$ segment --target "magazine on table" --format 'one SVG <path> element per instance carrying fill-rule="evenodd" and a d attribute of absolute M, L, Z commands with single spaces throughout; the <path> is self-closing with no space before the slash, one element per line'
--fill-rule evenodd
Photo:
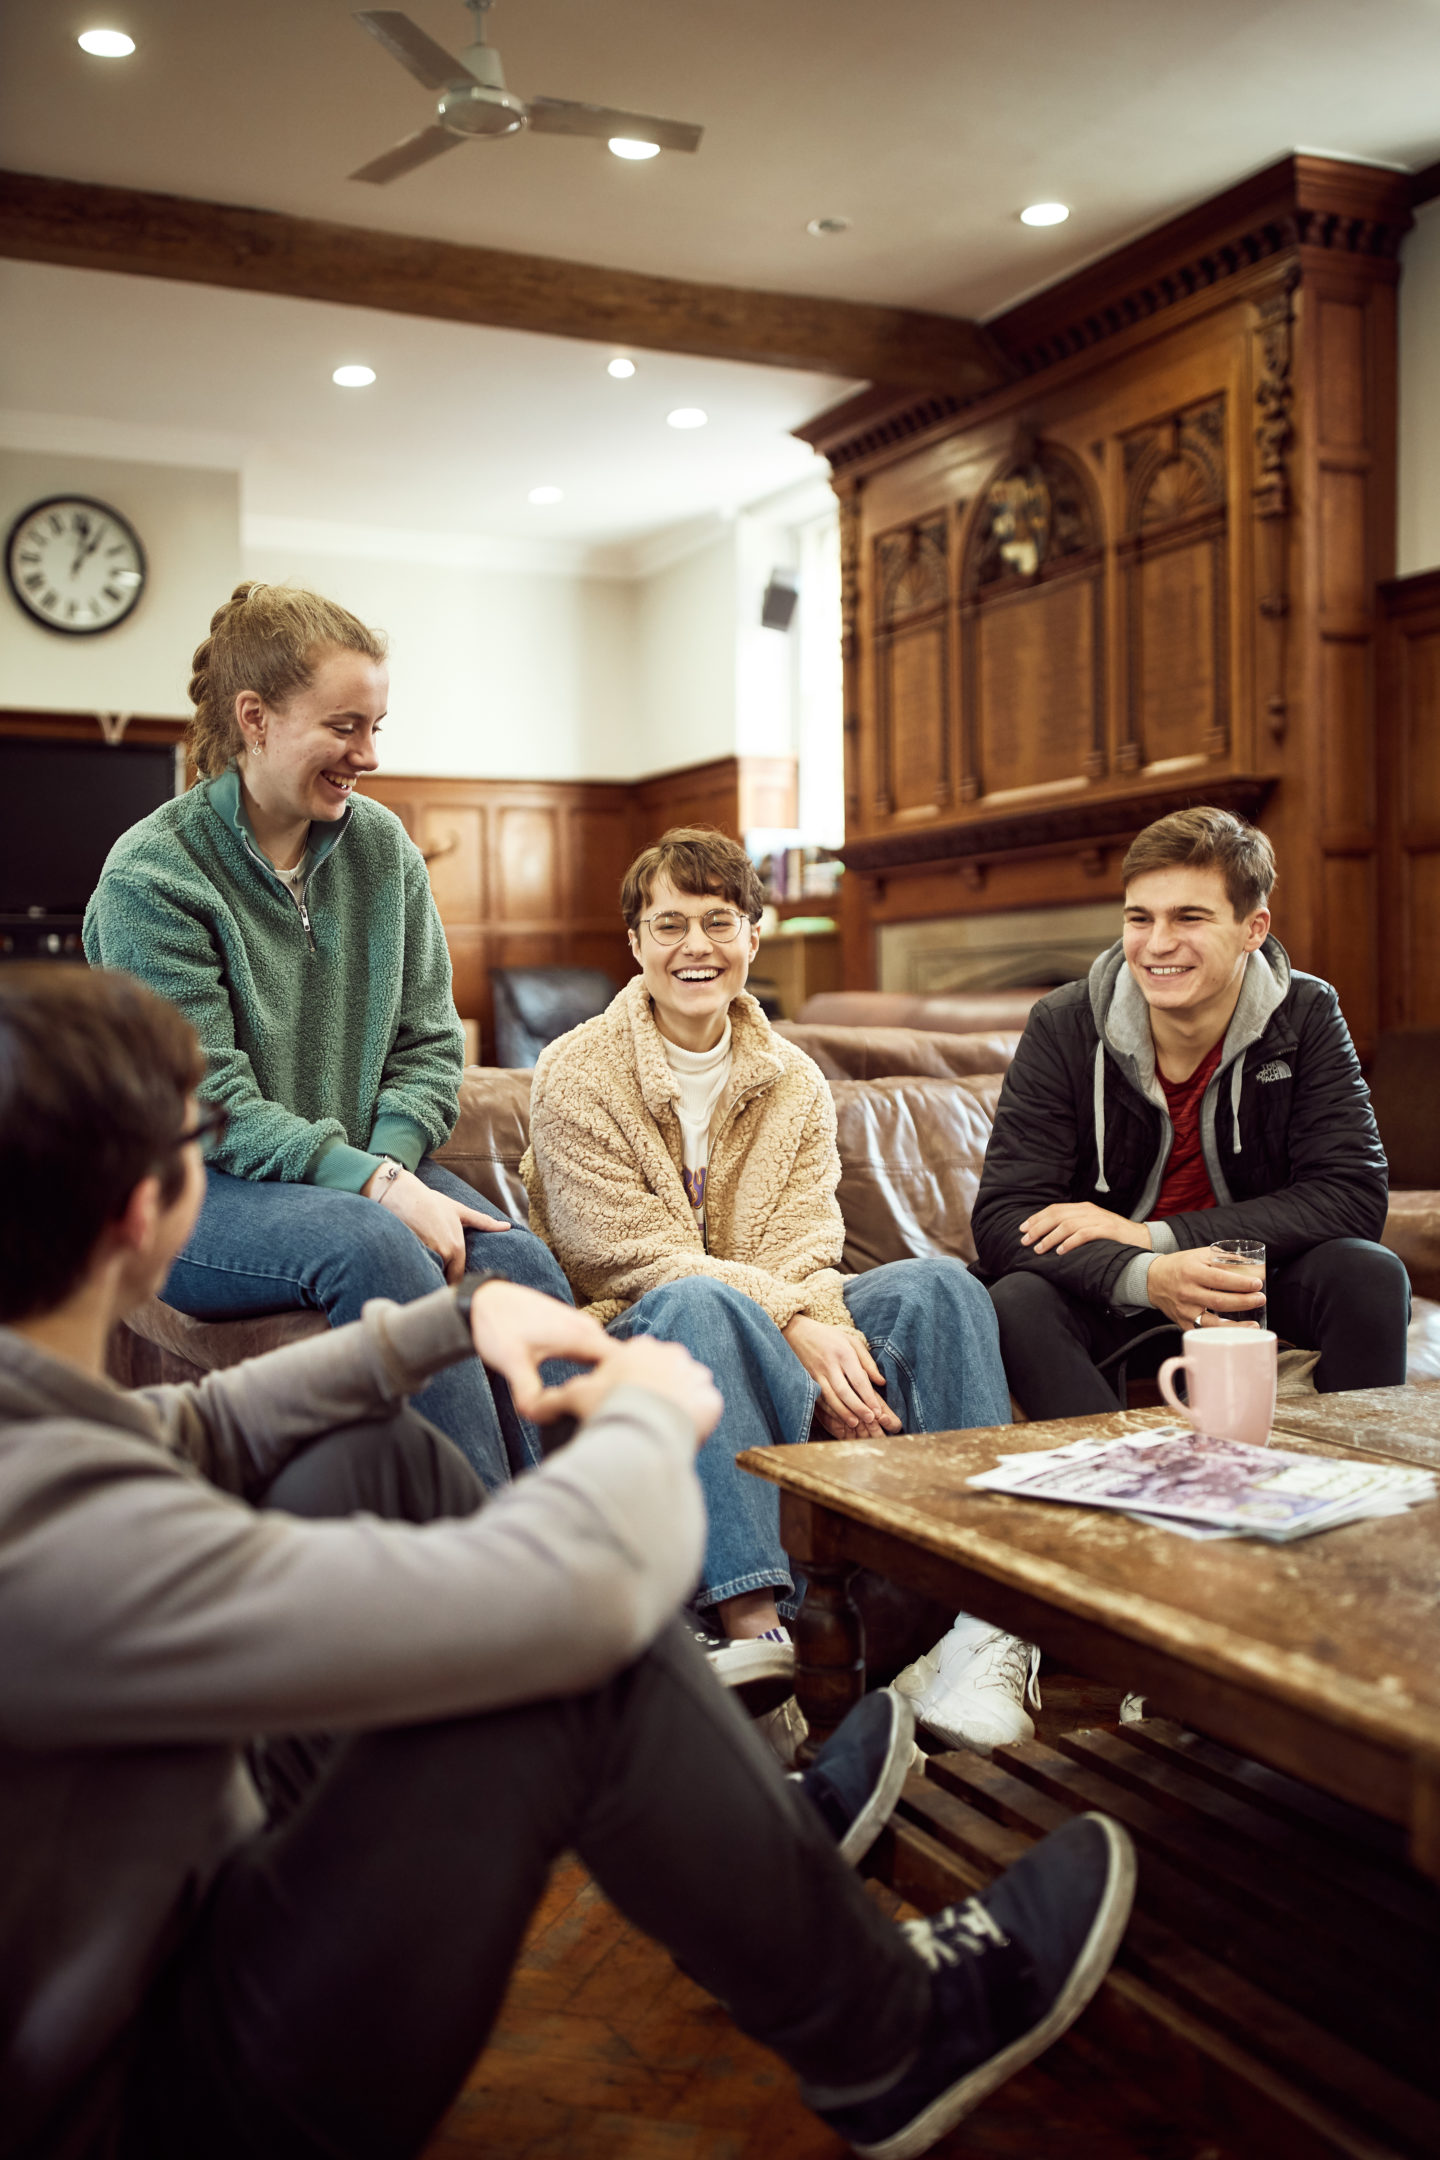
<path fill-rule="evenodd" d="M 1193 1537 L 1255 1536 L 1271 1542 L 1287 1542 L 1356 1520 L 1400 1512 L 1436 1496 L 1436 1474 L 1401 1466 L 1307 1454 L 1227 1440 L 1174 1425 L 1105 1440 L 1081 1439 L 1056 1449 L 1003 1456 L 995 1469 L 968 1478 L 969 1486 L 1024 1497 L 1115 1510 L 1152 1525 Z"/>

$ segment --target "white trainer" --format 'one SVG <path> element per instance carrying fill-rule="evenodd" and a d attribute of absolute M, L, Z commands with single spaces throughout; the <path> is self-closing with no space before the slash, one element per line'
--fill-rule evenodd
<path fill-rule="evenodd" d="M 1038 1681 L 1039 1648 L 964 1613 L 932 1650 L 905 1669 L 892 1684 L 913 1701 L 920 1724 L 953 1747 L 966 1746 L 986 1755 L 994 1748 L 1034 1738 L 1035 1726 L 1024 1705 L 1040 1708 Z"/>

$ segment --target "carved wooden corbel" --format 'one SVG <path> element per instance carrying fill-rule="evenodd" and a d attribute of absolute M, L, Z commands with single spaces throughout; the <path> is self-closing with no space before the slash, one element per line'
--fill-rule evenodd
<path fill-rule="evenodd" d="M 1287 728 L 1289 521 L 1292 505 L 1287 458 L 1294 436 L 1293 298 L 1300 273 L 1292 266 L 1277 290 L 1258 304 L 1259 374 L 1255 390 L 1256 477 L 1253 500 L 1257 529 L 1256 570 L 1261 627 L 1257 634 L 1257 681 L 1260 686 L 1265 733 L 1278 745 Z"/>

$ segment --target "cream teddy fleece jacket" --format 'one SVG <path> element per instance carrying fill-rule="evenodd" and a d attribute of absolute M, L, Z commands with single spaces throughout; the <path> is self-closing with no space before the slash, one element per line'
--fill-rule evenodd
<path fill-rule="evenodd" d="M 800 1311 L 826 1323 L 852 1328 L 838 1270 L 845 1232 L 836 1194 L 840 1173 L 834 1100 L 816 1064 L 773 1031 L 755 999 L 743 992 L 731 1004 L 732 1069 L 712 1126 L 703 1241 L 682 1180 L 683 1151 L 676 1078 L 668 1063 L 642 977 L 636 976 L 602 1014 L 549 1045 L 537 1062 L 531 1096 L 531 1143 L 521 1165 L 533 1227 L 553 1250 L 580 1300 L 603 1324 L 653 1288 L 695 1275 L 726 1281 L 756 1301 L 782 1329 Z"/>

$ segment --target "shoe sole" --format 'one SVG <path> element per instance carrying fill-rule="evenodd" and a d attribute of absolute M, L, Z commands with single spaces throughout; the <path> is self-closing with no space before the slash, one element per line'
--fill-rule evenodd
<path fill-rule="evenodd" d="M 1108 1878 L 1089 1933 L 1065 1983 L 1048 2013 L 1036 2025 L 945 2091 L 899 2132 L 880 2143 L 852 2148 L 865 2160 L 915 2160 L 1010 2076 L 1036 2058 L 1073 2024 L 1096 1992 L 1112 1962 L 1128 1923 L 1135 1890 L 1136 1866 L 1133 1844 L 1122 1827 L 1103 1816 L 1089 1811 L 1081 1818 L 1096 1824 L 1104 1833 L 1111 1857 Z"/>
<path fill-rule="evenodd" d="M 867 1853 L 892 1813 L 902 1790 L 914 1756 L 915 1713 L 913 1703 L 890 1689 L 891 1698 L 896 1707 L 890 1743 L 880 1777 L 869 1799 L 851 1824 L 838 1847 L 840 1858 L 855 1866 Z"/>

